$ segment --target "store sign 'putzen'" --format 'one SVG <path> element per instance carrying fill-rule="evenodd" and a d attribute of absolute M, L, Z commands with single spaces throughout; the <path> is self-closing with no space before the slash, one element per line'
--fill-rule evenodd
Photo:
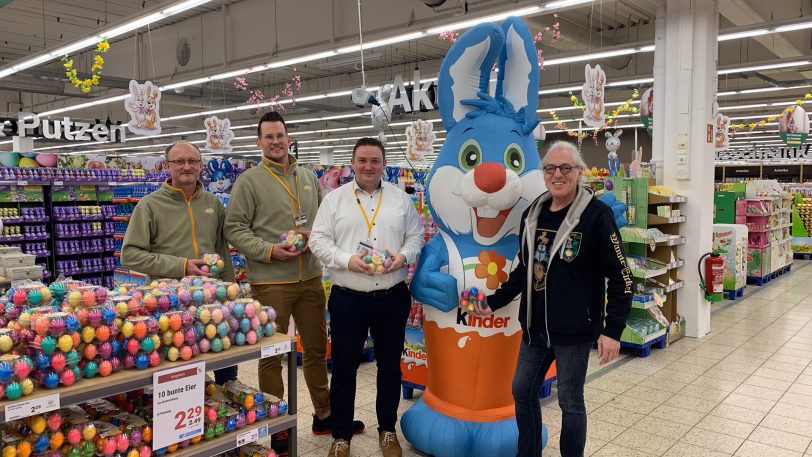
<path fill-rule="evenodd" d="M 812 151 L 810 151 L 811 144 L 807 144 L 802 148 L 778 148 L 766 150 L 762 149 L 756 150 L 738 150 L 716 151 L 716 161 L 756 160 L 775 160 L 798 159 L 812 159 Z"/>
<path fill-rule="evenodd" d="M 0 137 L 15 136 L 23 138 L 28 137 L 43 137 L 49 139 L 61 139 L 71 141 L 80 141 L 119 142 L 125 140 L 126 126 L 114 124 L 98 124 L 87 122 L 73 121 L 67 116 L 62 119 L 44 119 L 37 115 L 30 113 L 19 113 L 17 118 L 0 118 Z"/>

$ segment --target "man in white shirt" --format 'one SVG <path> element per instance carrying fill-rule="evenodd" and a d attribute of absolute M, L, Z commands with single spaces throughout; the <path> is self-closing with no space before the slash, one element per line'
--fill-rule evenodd
<path fill-rule="evenodd" d="M 332 457 L 349 456 L 359 355 L 369 332 L 375 342 L 375 351 L 378 368 L 376 410 L 379 426 L 379 443 L 385 457 L 401 457 L 401 450 L 395 431 L 400 393 L 400 361 L 411 300 L 405 281 L 408 263 L 414 262 L 423 245 L 423 226 L 412 200 L 404 191 L 381 180 L 386 163 L 384 146 L 375 138 L 362 138 L 354 146 L 352 163 L 356 179 L 326 195 L 315 218 L 309 242 L 310 249 L 329 271 L 333 284 L 328 304 L 332 339 L 332 358 L 331 401 L 334 441 L 328 455 Z M 389 254 L 392 264 L 373 275 L 365 257 L 371 254 L 370 248 Z"/>

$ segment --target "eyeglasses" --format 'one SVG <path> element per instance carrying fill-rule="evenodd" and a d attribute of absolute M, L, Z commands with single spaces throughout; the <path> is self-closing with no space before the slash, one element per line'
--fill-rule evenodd
<path fill-rule="evenodd" d="M 543 167 L 544 172 L 549 175 L 554 175 L 557 168 L 564 175 L 569 174 L 572 170 L 576 168 L 580 168 L 580 167 L 567 164 L 559 165 L 554 165 L 550 164 Z"/>
<path fill-rule="evenodd" d="M 287 134 L 279 134 L 275 135 L 269 134 L 262 138 L 266 141 L 271 143 L 276 142 L 282 142 L 286 141 L 287 137 Z"/>
<path fill-rule="evenodd" d="M 177 166 L 182 167 L 188 164 L 189 165 L 194 167 L 200 165 L 203 161 L 199 159 L 177 159 L 175 160 L 166 160 L 166 162 L 173 164 Z"/>

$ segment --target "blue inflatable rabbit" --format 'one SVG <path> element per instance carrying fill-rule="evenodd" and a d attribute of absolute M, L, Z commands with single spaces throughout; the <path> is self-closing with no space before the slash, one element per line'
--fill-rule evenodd
<path fill-rule="evenodd" d="M 233 169 L 233 167 L 227 158 L 219 161 L 216 159 L 212 159 L 208 161 L 207 166 L 211 174 L 211 181 L 208 187 L 210 192 L 215 193 L 225 193 L 231 186 L 231 176 Z"/>
<path fill-rule="evenodd" d="M 415 298 L 425 304 L 424 327 L 428 360 L 428 386 L 420 400 L 402 417 L 401 426 L 405 437 L 418 449 L 438 457 L 507 456 L 516 454 L 518 433 L 515 421 L 511 386 L 522 331 L 517 317 L 519 301 L 484 319 L 472 316 L 458 306 L 460 291 L 475 287 L 489 296 L 506 280 L 517 261 L 520 219 L 525 208 L 545 190 L 533 133 L 539 122 L 536 113 L 538 103 L 539 67 L 532 34 L 519 18 L 508 18 L 501 26 L 491 22 L 475 26 L 460 37 L 445 56 L 438 79 L 438 103 L 447 138 L 428 177 L 427 194 L 433 216 L 439 227 L 438 234 L 424 248 L 410 288 Z M 494 95 L 489 95 L 489 79 L 496 60 L 500 63 Z"/>

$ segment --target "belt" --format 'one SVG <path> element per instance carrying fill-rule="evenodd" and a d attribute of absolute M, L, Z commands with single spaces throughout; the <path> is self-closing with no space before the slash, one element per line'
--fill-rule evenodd
<path fill-rule="evenodd" d="M 405 284 L 403 281 L 390 288 L 381 290 L 367 291 L 359 291 L 348 288 L 342 286 L 334 285 L 332 287 L 333 289 L 337 289 L 345 293 L 369 297 L 380 297 L 388 295 L 396 291 L 396 289 Z"/>

